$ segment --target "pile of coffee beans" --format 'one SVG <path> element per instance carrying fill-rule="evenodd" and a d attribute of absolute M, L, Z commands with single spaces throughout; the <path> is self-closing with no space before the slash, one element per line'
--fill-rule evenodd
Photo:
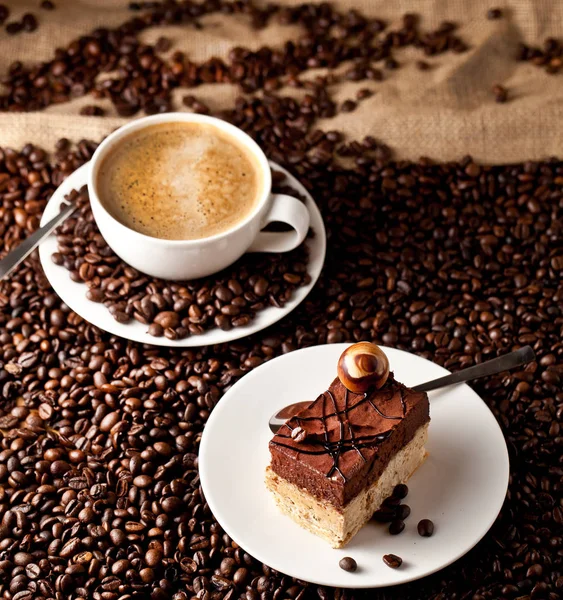
<path fill-rule="evenodd" d="M 15 35 L 21 32 L 34 32 L 38 27 L 38 23 L 37 19 L 33 13 L 27 13 L 22 16 L 21 20 L 8 22 L 5 26 L 5 30 L 7 34 L 11 35 Z M 6 14 L 2 4 L 0 10 L 0 17 Z"/>
<path fill-rule="evenodd" d="M 51 290 L 34 253 L 0 287 L 0 594 L 8 600 L 63 598 L 186 600 L 376 599 L 431 600 L 559 599 L 563 588 L 562 420 L 563 416 L 563 162 L 556 159 L 505 166 L 481 166 L 468 157 L 448 163 L 392 161 L 389 149 L 376 139 L 346 140 L 336 131 L 315 129 L 315 119 L 337 111 L 321 80 L 312 79 L 300 102 L 272 94 L 239 100 L 227 117 L 253 135 L 270 155 L 303 179 L 321 208 L 328 234 L 328 256 L 320 281 L 306 301 L 287 318 L 263 332 L 227 345 L 180 350 L 138 345 L 104 333 L 74 314 Z M 455 371 L 530 343 L 538 360 L 519 370 L 476 382 L 474 387 L 494 413 L 504 433 L 510 451 L 511 475 L 506 503 L 491 530 L 473 551 L 435 575 L 400 587 L 373 591 L 334 590 L 289 578 L 258 562 L 229 538 L 212 516 L 198 481 L 198 446 L 205 422 L 221 397 L 241 376 L 275 356 L 315 344 L 367 340 L 417 353 Z M 115 32 L 101 30 L 57 53 L 56 61 L 35 67 L 12 65 L 7 94 L 0 102 L 6 110 L 30 110 L 93 90 L 98 69 L 123 64 L 121 95 L 114 87 L 108 93 L 132 109 L 167 105 L 160 94 L 173 79 L 171 71 L 137 44 L 134 25 Z M 83 140 L 76 147 L 61 139 L 53 156 L 30 144 L 20 150 L 0 149 L 0 232 L 4 253 L 36 229 L 45 203 L 64 178 L 91 157 L 96 144 Z M 347 43 L 321 43 L 329 34 L 361 41 L 379 26 L 352 11 L 335 24 L 323 16 L 336 13 L 324 4 L 279 10 L 276 17 L 310 23 L 310 32 L 299 44 L 240 57 L 238 79 L 249 87 L 265 79 L 259 65 L 295 54 L 295 64 L 328 65 Z M 200 8 L 189 19 L 179 4 L 169 2 L 137 17 L 168 13 L 195 27 Z M 222 11 L 253 12 L 244 0 L 229 6 L 216 0 L 204 4 Z M 199 79 L 221 78 L 222 68 L 190 66 Z M 136 71 L 126 66 L 137 59 L 147 66 Z M 356 52 L 372 51 L 367 42 L 358 44 Z M 380 77 L 370 64 L 369 78 Z"/>
<path fill-rule="evenodd" d="M 556 600 L 563 584 L 561 562 L 563 513 L 560 421 L 563 416 L 562 373 L 562 272 L 563 163 L 556 160 L 501 167 L 482 167 L 469 159 L 437 166 L 426 160 L 399 163 L 373 158 L 347 170 L 333 163 L 317 167 L 307 163 L 307 181 L 321 206 L 329 234 L 328 258 L 319 283 L 306 302 L 286 319 L 258 335 L 227 345 L 180 351 L 132 344 L 101 332 L 70 311 L 51 290 L 34 255 L 7 280 L 0 282 L 1 397 L 0 410 L 0 571 L 11 596 L 47 598 L 73 590 L 82 597 L 145 597 L 185 599 L 193 596 L 242 598 L 350 598 L 349 591 L 332 591 L 285 577 L 258 563 L 229 539 L 212 517 L 199 487 L 196 450 L 204 423 L 223 392 L 248 371 L 277 355 L 317 343 L 368 340 L 416 352 L 454 370 L 467 366 L 531 343 L 539 359 L 524 369 L 474 384 L 503 427 L 511 455 L 511 480 L 507 501 L 494 527 L 475 550 L 440 573 L 395 591 L 373 592 L 370 598 L 510 598 L 524 596 Z M 44 203 L 64 176 L 90 157 L 95 145 L 84 141 L 75 149 L 62 140 L 52 165 L 43 150 L 29 145 L 20 152 L 0 151 L 1 232 L 7 250 L 36 228 Z"/>
<path fill-rule="evenodd" d="M 373 516 L 374 520 L 381 523 L 389 523 L 388 531 L 392 535 L 397 535 L 403 532 L 405 528 L 405 520 L 410 516 L 411 510 L 410 506 L 401 502 L 408 494 L 408 487 L 404 484 L 398 484 L 394 489 L 392 494 L 384 500 L 381 508 L 376 511 Z"/>
<path fill-rule="evenodd" d="M 563 44 L 561 40 L 550 37 L 545 40 L 543 47 L 532 46 L 522 43 L 519 44 L 517 52 L 517 60 L 528 61 L 535 65 L 544 69 L 548 74 L 557 74 L 562 70 L 563 64 Z"/>
<path fill-rule="evenodd" d="M 258 312 L 268 307 L 283 307 L 297 288 L 310 283 L 311 278 L 307 271 L 308 255 L 307 242 L 287 254 L 246 254 L 233 265 L 218 274 L 198 280 L 174 283 L 142 274 L 122 261 L 108 246 L 98 230 L 89 204 L 87 189 L 71 193 L 69 200 L 77 203 L 80 207 L 57 231 L 58 251 L 52 257 L 54 262 L 67 268 L 73 281 L 84 283 L 88 286 L 86 294 L 91 301 L 103 303 L 118 322 L 125 323 L 134 320 L 146 325 L 149 334 L 174 340 L 200 334 L 212 328 L 225 330 L 248 325 Z M 299 197 L 299 192 L 284 184 L 285 175 L 279 171 L 273 171 L 273 191 Z"/>
<path fill-rule="evenodd" d="M 456 33 L 456 23 L 444 22 L 436 30 L 424 32 L 419 27 L 417 14 L 404 14 L 400 28 L 391 31 L 381 19 L 368 18 L 356 11 L 340 12 L 326 3 L 316 5 L 307 3 L 293 7 L 285 7 L 275 4 L 255 4 L 251 1 L 206 0 L 200 3 L 189 0 L 158 3 L 133 3 L 132 8 L 143 11 L 116 29 L 101 28 L 70 43 L 67 47 L 57 50 L 52 60 L 30 67 L 18 62 L 12 64 L 3 83 L 8 90 L 0 98 L 0 110 L 19 111 L 35 110 L 91 93 L 95 98 L 110 98 L 120 116 L 131 116 L 141 110 L 148 114 L 173 110 L 171 91 L 178 87 L 195 87 L 202 83 L 233 83 L 248 93 L 263 89 L 271 92 L 284 84 L 302 86 L 297 76 L 309 69 L 320 67 L 335 68 L 345 62 L 353 61 L 343 77 L 354 81 L 383 78 L 383 72 L 374 66 L 377 62 L 390 71 L 400 65 L 394 57 L 395 50 L 408 46 L 416 47 L 425 55 L 430 56 L 450 51 L 458 53 L 466 51 L 467 45 Z M 226 17 L 230 15 L 247 15 L 253 28 L 264 28 L 272 18 L 285 25 L 301 25 L 304 34 L 276 50 L 265 47 L 255 51 L 239 47 L 232 49 L 227 60 L 212 58 L 200 63 L 193 62 L 181 52 L 175 52 L 168 59 L 160 55 L 170 48 L 170 44 L 145 44 L 138 35 L 151 26 L 184 24 L 189 27 L 202 28 L 201 17 L 220 12 Z M 355 109 L 355 102 L 347 100 L 341 110 L 348 111 Z M 112 77 L 97 81 L 98 74 L 112 72 Z"/>

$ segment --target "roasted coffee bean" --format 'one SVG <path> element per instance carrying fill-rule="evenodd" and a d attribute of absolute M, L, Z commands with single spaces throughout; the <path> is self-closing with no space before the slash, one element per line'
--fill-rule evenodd
<path fill-rule="evenodd" d="M 163 36 L 162 36 L 157 39 L 155 46 L 155 50 L 159 52 L 167 52 L 172 47 L 172 43 L 170 39 Z"/>
<path fill-rule="evenodd" d="M 502 17 L 502 10 L 498 8 L 492 8 L 487 11 L 487 18 L 490 20 L 494 20 L 498 19 Z"/>
<path fill-rule="evenodd" d="M 80 114 L 86 116 L 104 116 L 105 112 L 101 107 L 94 105 L 88 105 L 83 107 L 82 107 L 80 111 Z"/>
<path fill-rule="evenodd" d="M 24 26 L 22 22 L 17 21 L 13 21 L 13 22 L 8 23 L 5 27 L 6 32 L 10 35 L 14 35 L 20 32 L 24 29 Z"/>
<path fill-rule="evenodd" d="M 38 565 L 34 563 L 29 563 L 25 568 L 25 572 L 27 577 L 31 580 L 35 580 L 39 578 L 41 574 L 41 570 L 39 566 Z"/>
<path fill-rule="evenodd" d="M 341 111 L 347 113 L 347 112 L 351 112 L 355 110 L 357 106 L 357 103 L 352 100 L 345 100 L 341 106 Z"/>
<path fill-rule="evenodd" d="M 404 484 L 397 484 L 393 490 L 392 496 L 395 498 L 402 499 L 406 498 L 408 494 L 409 490 L 408 491 L 408 486 Z"/>
<path fill-rule="evenodd" d="M 148 329 L 148 333 L 153 336 L 156 337 L 160 337 L 164 334 L 164 330 L 161 325 L 160 325 L 156 323 L 151 323 Z"/>
<path fill-rule="evenodd" d="M 537 67 L 544 68 L 547 73 L 552 74 L 558 74 L 563 64 L 563 60 L 561 56 L 561 52 L 562 46 L 561 41 L 553 38 L 546 38 L 542 47 L 535 47 L 520 43 L 518 49 L 516 59 L 529 61 Z"/>
<path fill-rule="evenodd" d="M 31 554 L 24 552 L 19 552 L 15 554 L 14 559 L 14 563 L 19 566 L 25 566 L 29 564 L 33 560 L 33 556 Z"/>
<path fill-rule="evenodd" d="M 499 103 L 503 103 L 507 101 L 508 97 L 508 92 L 506 88 L 501 85 L 498 84 L 493 87 L 493 93 L 495 97 L 495 101 Z"/>
<path fill-rule="evenodd" d="M 22 25 L 24 30 L 28 32 L 32 32 L 36 30 L 38 26 L 37 18 L 31 13 L 25 13 L 22 19 Z"/>
<path fill-rule="evenodd" d="M 50 404 L 44 403 L 43 403 L 39 406 L 38 410 L 38 414 L 40 418 L 44 421 L 47 421 L 52 417 L 53 413 L 53 408 Z"/>
<path fill-rule="evenodd" d="M 235 585 L 239 586 L 244 585 L 244 584 L 248 577 L 248 571 L 247 569 L 243 567 L 244 568 L 238 568 L 235 572 L 233 576 L 233 581 Z"/>
<path fill-rule="evenodd" d="M 307 437 L 307 432 L 301 427 L 295 427 L 291 432 L 291 438 L 294 440 L 299 443 L 306 441 Z"/>
<path fill-rule="evenodd" d="M 349 557 L 343 557 L 339 562 L 339 564 L 340 568 L 346 571 L 351 572 L 355 572 L 357 569 L 357 564 L 355 560 L 353 558 Z"/>
<path fill-rule="evenodd" d="M 362 88 L 356 92 L 356 96 L 357 100 L 363 100 L 369 98 L 375 93 L 371 90 L 366 88 Z"/>
<path fill-rule="evenodd" d="M 405 527 L 405 522 L 399 519 L 395 519 L 397 520 L 392 521 L 390 525 L 389 526 L 389 533 L 392 535 L 397 535 L 401 533 L 404 529 Z"/>
<path fill-rule="evenodd" d="M 373 520 L 383 523 L 389 523 L 396 518 L 396 511 L 395 507 L 383 507 L 376 511 L 373 515 Z"/>
<path fill-rule="evenodd" d="M 163 556 L 162 551 L 156 548 L 152 548 L 147 551 L 144 558 L 146 563 L 150 567 L 156 567 L 160 562 Z"/>
<path fill-rule="evenodd" d="M 433 535 L 434 531 L 434 525 L 432 521 L 428 519 L 424 519 L 418 522 L 417 528 L 419 535 L 423 537 L 429 537 Z"/>
<path fill-rule="evenodd" d="M 411 510 L 409 506 L 405 504 L 402 504 L 396 508 L 396 518 L 402 520 L 403 520 L 407 519 L 411 512 Z"/>
<path fill-rule="evenodd" d="M 399 568 L 402 564 L 403 561 L 402 558 L 394 554 L 387 554 L 383 556 L 383 562 L 389 567 L 394 569 Z"/>

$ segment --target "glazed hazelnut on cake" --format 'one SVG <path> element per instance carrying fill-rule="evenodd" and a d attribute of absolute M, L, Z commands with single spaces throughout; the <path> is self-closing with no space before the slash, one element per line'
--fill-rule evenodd
<path fill-rule="evenodd" d="M 280 509 L 301 526 L 324 539 L 336 548 L 344 546 L 372 516 L 399 483 L 405 483 L 424 460 L 429 420 L 429 406 L 427 393 L 415 391 L 396 381 L 390 370 L 387 357 L 379 347 L 369 342 L 361 342 L 346 348 L 337 365 L 338 376 L 318 398 L 284 424 L 270 442 L 271 462 L 266 472 L 266 483 Z"/>

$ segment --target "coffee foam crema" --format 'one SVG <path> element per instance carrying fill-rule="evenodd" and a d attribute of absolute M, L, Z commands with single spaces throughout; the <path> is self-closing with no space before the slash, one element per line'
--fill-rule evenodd
<path fill-rule="evenodd" d="M 245 219 L 255 209 L 262 187 L 259 164 L 255 156 L 233 137 L 215 126 L 205 123 L 174 122 L 154 125 L 133 133 L 117 143 L 102 162 L 97 178 L 98 195 L 106 208 L 114 217 L 125 225 L 148 236 L 172 240 L 200 239 L 216 235 L 229 230 Z"/>

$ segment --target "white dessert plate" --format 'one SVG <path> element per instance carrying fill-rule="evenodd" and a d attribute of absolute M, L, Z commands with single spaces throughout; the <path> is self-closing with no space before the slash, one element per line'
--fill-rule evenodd
<path fill-rule="evenodd" d="M 165 337 L 155 337 L 148 334 L 147 326 L 133 320 L 128 323 L 118 323 L 103 304 L 92 302 L 86 298 L 87 285 L 70 280 L 69 272 L 63 267 L 55 265 L 51 257 L 57 250 L 56 234 L 52 234 L 41 243 L 39 250 L 40 260 L 46 276 L 55 291 L 72 310 L 89 322 L 105 331 L 136 342 L 169 347 L 196 347 L 229 342 L 258 332 L 275 323 L 291 312 L 304 300 L 315 284 L 321 272 L 325 257 L 326 247 L 326 234 L 320 211 L 305 187 L 287 171 L 275 163 L 271 162 L 272 169 L 286 173 L 288 184 L 306 197 L 306 205 L 310 214 L 310 224 L 315 236 L 307 240 L 309 251 L 308 273 L 311 277 L 310 283 L 295 290 L 289 302 L 283 308 L 269 307 L 257 313 L 255 317 L 248 325 L 227 331 L 217 328 L 211 329 L 202 334 L 178 340 L 170 340 Z M 70 175 L 53 194 L 46 207 L 41 220 L 41 226 L 55 216 L 64 197 L 74 189 L 79 189 L 86 184 L 89 162 Z"/>
<path fill-rule="evenodd" d="M 339 587 L 366 588 L 396 585 L 418 579 L 442 569 L 468 552 L 488 531 L 501 509 L 508 487 L 509 465 L 506 443 L 495 418 L 481 398 L 464 383 L 429 393 L 431 419 L 427 449 L 430 455 L 408 482 L 409 494 L 404 501 L 412 510 L 402 534 L 391 536 L 384 524 L 368 523 L 344 549 L 332 549 L 326 542 L 301 528 L 279 512 L 264 483 L 264 471 L 269 462 L 268 443 L 272 436 L 267 421 L 276 410 L 296 401 L 314 399 L 328 387 L 336 373 L 337 361 L 347 343 L 307 348 L 278 357 L 247 374 L 227 392 L 213 411 L 204 430 L 199 453 L 200 477 L 206 499 L 213 513 L 226 532 L 252 556 L 282 573 L 317 584 Z M 390 348 L 383 348 L 397 379 L 411 386 L 448 374 L 447 370 L 418 356 Z M 425 517 L 435 523 L 434 536 L 427 538 L 419 537 L 416 524 Z M 382 556 L 391 553 L 402 557 L 404 563 L 397 570 L 383 564 Z M 340 569 L 338 563 L 345 555 L 357 560 L 358 570 L 352 573 Z"/>

